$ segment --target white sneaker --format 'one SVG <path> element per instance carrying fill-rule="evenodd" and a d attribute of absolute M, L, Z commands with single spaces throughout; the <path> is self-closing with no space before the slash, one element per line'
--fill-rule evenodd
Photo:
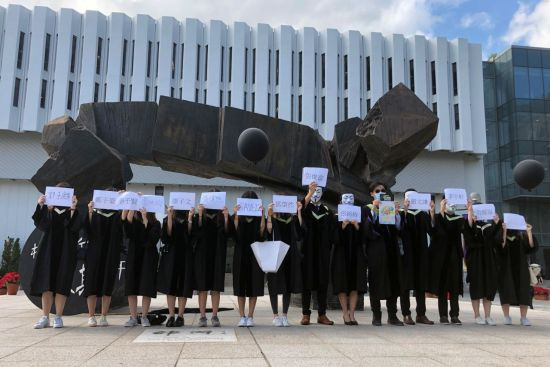
<path fill-rule="evenodd" d="M 137 318 L 130 317 L 128 321 L 124 324 L 124 327 L 134 327 L 138 325 Z"/>
<path fill-rule="evenodd" d="M 255 325 L 255 323 L 253 317 L 249 317 L 247 318 L 246 327 L 254 327 Z"/>
<path fill-rule="evenodd" d="M 274 318 L 272 322 L 273 326 L 278 327 L 282 327 L 283 325 L 281 318 L 278 316 L 274 317 Z"/>
<path fill-rule="evenodd" d="M 521 325 L 524 326 L 531 326 L 531 324 L 528 318 L 524 317 L 526 318 L 521 318 Z"/>
<path fill-rule="evenodd" d="M 91 316 L 93 317 L 89 317 L 87 325 L 90 327 L 96 327 L 97 325 L 97 321 L 95 317 L 96 316 Z"/>
<path fill-rule="evenodd" d="M 287 316 L 284 316 L 284 314 L 281 318 L 282 323 L 283 327 L 289 327 L 290 325 L 289 321 L 288 320 Z"/>
<path fill-rule="evenodd" d="M 53 327 L 56 328 L 63 328 L 63 321 L 61 316 L 56 316 L 54 319 Z"/>
<path fill-rule="evenodd" d="M 149 320 L 146 316 L 142 316 L 141 319 L 141 325 L 144 327 L 150 327 L 151 325 Z"/>
<path fill-rule="evenodd" d="M 247 317 L 243 316 L 240 320 L 238 324 L 238 327 L 246 327 L 247 325 Z"/>
<path fill-rule="evenodd" d="M 110 325 L 109 324 L 107 320 L 106 316 L 101 316 L 101 317 L 98 323 L 98 326 L 102 327 L 106 327 Z"/>
<path fill-rule="evenodd" d="M 492 326 L 496 326 L 496 324 L 492 318 L 491 317 L 487 317 L 486 320 L 485 319 L 487 325 Z"/>
<path fill-rule="evenodd" d="M 512 325 L 512 318 L 509 316 L 506 317 L 505 315 L 504 320 L 504 325 Z"/>
<path fill-rule="evenodd" d="M 34 329 L 41 329 L 50 327 L 50 321 L 48 316 L 42 316 L 36 323 L 34 326 Z"/>
<path fill-rule="evenodd" d="M 486 325 L 485 318 L 484 320 L 481 316 L 476 318 L 475 319 L 475 323 L 478 325 Z"/>

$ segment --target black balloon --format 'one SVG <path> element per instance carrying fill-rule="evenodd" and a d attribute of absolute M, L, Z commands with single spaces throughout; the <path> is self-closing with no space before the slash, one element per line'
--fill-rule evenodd
<path fill-rule="evenodd" d="M 266 133 L 262 130 L 257 128 L 248 128 L 241 133 L 238 139 L 237 143 L 240 154 L 246 159 L 251 162 L 256 163 L 262 160 L 267 154 L 269 150 L 270 145 L 269 138 Z"/>
<path fill-rule="evenodd" d="M 514 179 L 518 185 L 524 189 L 530 190 L 535 188 L 542 182 L 545 176 L 545 168 L 539 161 L 531 159 L 527 159 L 520 162 L 514 167 L 513 172 Z"/>

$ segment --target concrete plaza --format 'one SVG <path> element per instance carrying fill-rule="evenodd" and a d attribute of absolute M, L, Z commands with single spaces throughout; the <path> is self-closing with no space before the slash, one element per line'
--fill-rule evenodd
<path fill-rule="evenodd" d="M 272 316 L 268 297 L 259 298 L 255 320 L 257 325 L 253 328 L 237 328 L 238 316 L 235 296 L 222 295 L 222 306 L 235 309 L 219 313 L 222 326 L 237 337 L 234 342 L 139 343 L 133 341 L 147 329 L 141 327 L 127 328 L 122 327 L 128 316 L 119 310 L 109 318 L 110 326 L 106 328 L 91 328 L 86 326 L 87 315 L 64 317 L 65 329 L 34 330 L 33 325 L 41 314 L 20 291 L 18 296 L 0 296 L 0 366 L 149 366 L 300 366 L 319 365 L 428 366 L 453 365 L 543 366 L 550 363 L 550 302 L 536 302 L 534 310 L 530 310 L 529 317 L 534 326 L 528 327 L 519 326 L 519 309 L 512 308 L 513 326 L 502 326 L 503 317 L 499 305 L 493 308 L 493 318 L 499 324 L 495 327 L 474 325 L 470 301 L 466 297 L 460 303 L 463 326 L 425 325 L 398 327 L 388 326 L 372 327 L 368 297 L 365 298 L 366 311 L 358 313 L 359 326 L 344 326 L 340 311 L 330 311 L 328 316 L 337 323 L 333 326 L 310 325 L 306 327 L 298 325 L 301 317 L 300 309 L 291 306 L 288 317 L 293 326 L 286 328 L 271 327 Z M 185 314 L 185 330 L 197 327 L 198 314 Z M 428 317 L 437 320 L 437 300 L 427 299 Z M 153 308 L 165 307 L 165 296 L 159 296 L 153 303 Z M 188 307 L 197 307 L 197 296 L 188 302 Z M 167 330 L 162 326 L 157 326 L 158 330 Z M 410 298 L 414 310 L 414 298 Z M 384 310 L 383 322 L 387 318 Z"/>

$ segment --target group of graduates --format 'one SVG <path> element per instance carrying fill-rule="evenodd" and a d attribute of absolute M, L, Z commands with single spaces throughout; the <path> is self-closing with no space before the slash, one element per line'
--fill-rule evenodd
<path fill-rule="evenodd" d="M 257 297 L 263 296 L 266 277 L 274 319 L 273 326 L 290 326 L 287 316 L 291 293 L 302 295 L 302 325 L 310 325 L 312 292 L 316 295 L 318 311 L 317 324 L 333 325 L 326 314 L 329 285 L 339 300 L 345 325 L 358 325 L 355 315 L 358 298 L 368 292 L 375 326 L 382 325 L 381 301 L 386 300 L 388 325 L 435 324 L 426 317 L 426 293 L 437 294 L 440 323 L 460 325 L 458 296 L 463 295 L 463 261 L 467 267 L 467 276 L 476 324 L 496 325 L 491 316 L 491 304 L 498 290 L 506 324 L 511 324 L 509 305 L 520 305 L 521 324 L 530 325 L 526 315 L 532 299 L 527 255 L 537 249 L 530 224 L 525 231 L 509 231 L 496 214 L 492 222 L 478 221 L 472 207 L 481 200 L 474 195 L 468 204 L 466 216 L 456 214 L 454 208 L 443 199 L 436 215 L 434 199 L 429 211 L 411 210 L 405 198 L 402 209 L 397 201 L 395 225 L 380 224 L 379 203 L 388 197 L 389 189 L 382 183 L 374 183 L 368 188 L 373 201 L 362 208 L 361 222 L 338 221 L 338 215 L 322 202 L 322 188 L 311 182 L 307 195 L 297 203 L 297 214 L 275 213 L 270 203 L 265 217 L 238 216 L 239 206 L 235 205 L 231 216 L 228 210 L 207 210 L 201 205 L 188 211 L 168 209 L 162 225 L 152 213 L 144 211 L 96 209 L 91 201 L 86 213 L 78 213 L 76 196 L 70 208 L 46 206 L 44 196 L 40 196 L 33 218 L 36 226 L 44 233 L 39 245 L 30 286 L 30 295 L 41 296 L 43 315 L 33 327 L 40 329 L 50 326 L 50 311 L 55 301 L 54 328 L 63 327 L 63 309 L 70 292 L 77 259 L 77 244 L 80 230 L 84 229 L 89 242 L 85 262 L 84 291 L 89 311 L 88 326 L 108 326 L 107 316 L 122 251 L 126 247 L 125 293 L 128 297 L 130 317 L 125 326 L 150 326 L 148 316 L 151 300 L 159 293 L 166 294 L 169 313 L 166 327 L 183 327 L 186 301 L 197 293 L 200 313 L 198 326 L 207 327 L 206 306 L 209 291 L 212 304 L 211 326 L 220 327 L 218 312 L 225 279 L 227 242 L 230 237 L 235 243 L 233 258 L 233 294 L 237 296 L 241 327 L 253 327 Z M 277 273 L 264 274 L 253 253 L 251 243 L 267 240 L 283 241 L 290 247 Z M 411 319 L 410 292 L 416 297 L 416 320 Z M 341 204 L 354 205 L 354 194 L 343 194 Z M 97 298 L 101 298 L 101 316 L 98 321 L 95 316 Z M 242 198 L 258 198 L 254 191 L 246 191 Z M 138 320 L 138 296 L 142 296 L 142 313 Z M 400 301 L 403 322 L 397 315 L 397 297 Z M 282 314 L 278 308 L 278 295 L 282 295 Z M 248 313 L 244 312 L 247 297 L 249 301 Z M 484 318 L 480 314 L 480 303 L 484 309 Z"/>

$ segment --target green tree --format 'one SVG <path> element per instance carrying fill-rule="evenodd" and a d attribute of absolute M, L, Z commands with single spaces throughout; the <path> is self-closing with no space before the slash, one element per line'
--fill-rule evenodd
<path fill-rule="evenodd" d="M 9 271 L 16 272 L 20 271 L 19 270 L 19 261 L 21 252 L 20 245 L 20 240 L 21 239 L 17 238 L 13 241 L 13 244 L 11 252 L 11 260 L 10 267 Z"/>
<path fill-rule="evenodd" d="M 11 258 L 13 243 L 12 238 L 8 237 L 9 238 L 4 241 L 4 246 L 2 254 L 2 258 L 0 262 L 0 276 L 1 276 L 10 271 L 9 268 L 11 264 Z"/>

